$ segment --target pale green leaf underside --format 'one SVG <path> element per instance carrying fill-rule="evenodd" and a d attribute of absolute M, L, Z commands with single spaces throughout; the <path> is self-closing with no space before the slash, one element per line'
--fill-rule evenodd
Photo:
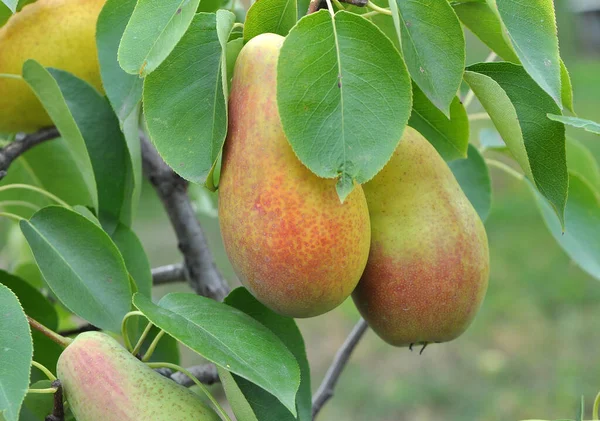
<path fill-rule="evenodd" d="M 576 117 L 565 116 L 554 114 L 547 114 L 547 117 L 551 120 L 565 124 L 576 128 L 580 128 L 592 133 L 600 135 L 600 124 L 593 121 Z"/>

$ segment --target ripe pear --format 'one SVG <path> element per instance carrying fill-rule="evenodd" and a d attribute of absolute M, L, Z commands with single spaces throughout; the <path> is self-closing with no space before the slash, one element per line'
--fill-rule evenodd
<path fill-rule="evenodd" d="M 37 98 L 26 82 L 20 79 L 23 63 L 28 59 L 35 59 L 44 66 L 65 70 L 85 80 L 102 92 L 102 88 L 95 37 L 97 18 L 106 0 L 40 0 L 28 5 L 12 16 L 0 30 L 0 74 L 12 75 L 17 77 L 0 77 L 0 132 L 12 133 L 17 132 L 31 132 L 44 127 L 52 125 L 50 118 Z"/>
<path fill-rule="evenodd" d="M 115 340 L 106 334 L 99 332 L 87 332 L 78 335 L 60 356 L 57 366 L 57 374 L 62 384 L 67 400 L 76 419 L 82 421 L 221 421 L 216 413 L 205 405 L 195 393 L 157 373 L 132 355 Z"/>
<path fill-rule="evenodd" d="M 445 162 L 430 143 L 417 131 L 408 127 L 389 163 L 370 181 L 363 186 L 371 215 L 372 239 L 369 259 L 363 275 L 353 295 L 356 306 L 367 322 L 380 337 L 392 345 L 405 346 L 449 341 L 461 335 L 469 326 L 481 305 L 487 288 L 489 272 L 489 257 L 487 237 L 483 224 Z"/>
<path fill-rule="evenodd" d="M 284 38 L 274 34 L 262 34 L 252 39 L 242 48 L 235 66 L 229 105 L 229 132 L 225 143 L 219 191 L 219 211 L 221 231 L 228 256 L 241 282 L 264 304 L 280 314 L 292 317 L 311 317 L 327 312 L 342 303 L 353 291 L 365 267 L 370 243 L 370 227 L 367 203 L 361 187 L 357 185 L 342 205 L 336 193 L 335 180 L 319 178 L 306 168 L 295 155 L 282 129 L 276 99 L 277 60 Z"/>

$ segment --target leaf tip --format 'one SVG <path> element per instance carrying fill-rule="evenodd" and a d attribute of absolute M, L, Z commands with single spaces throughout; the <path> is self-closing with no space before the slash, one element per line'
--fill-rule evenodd
<path fill-rule="evenodd" d="M 351 176 L 345 173 L 342 173 L 336 184 L 336 191 L 342 205 L 354 188 L 354 181 Z"/>

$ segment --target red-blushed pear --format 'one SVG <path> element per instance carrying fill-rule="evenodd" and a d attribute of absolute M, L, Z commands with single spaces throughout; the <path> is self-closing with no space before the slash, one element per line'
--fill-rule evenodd
<path fill-rule="evenodd" d="M 216 413 L 204 404 L 198 395 L 156 372 L 132 355 L 115 340 L 106 334 L 99 332 L 86 332 L 76 337 L 60 356 L 57 366 L 57 374 L 62 384 L 69 405 L 76 419 L 82 421 L 221 421 Z"/>
<path fill-rule="evenodd" d="M 327 312 L 342 303 L 353 291 L 365 267 L 370 243 L 370 226 L 367 204 L 361 187 L 357 185 L 342 205 L 336 193 L 335 180 L 318 178 L 298 160 L 284 134 L 280 120 L 276 99 L 277 60 L 284 38 L 274 34 L 263 34 L 254 38 L 243 47 L 236 62 L 229 105 L 229 132 L 225 143 L 219 191 L 219 213 L 222 236 L 228 256 L 242 283 L 264 304 L 280 314 L 293 317 L 311 317 Z"/>
<path fill-rule="evenodd" d="M 363 186 L 371 215 L 372 241 L 368 263 L 360 282 L 353 295 L 356 306 L 373 330 L 388 343 L 398 346 L 450 341 L 463 333 L 471 323 L 481 305 L 488 285 L 489 259 L 487 236 L 482 222 L 447 165 L 431 144 L 417 131 L 408 127 L 391 159 L 381 172 Z"/>
<path fill-rule="evenodd" d="M 19 12 L 13 15 L 0 30 L 0 74 L 5 75 L 0 77 L 0 132 L 30 132 L 53 124 L 48 115 L 34 93 L 20 76 L 24 62 L 29 59 L 35 59 L 44 66 L 65 70 L 85 80 L 96 88 L 102 90 L 95 36 L 97 18 L 106 0 L 39 0 L 34 3 L 26 6 Z"/>

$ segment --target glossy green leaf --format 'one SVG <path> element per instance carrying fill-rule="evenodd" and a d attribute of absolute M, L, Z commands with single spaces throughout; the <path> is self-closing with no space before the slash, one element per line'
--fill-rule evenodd
<path fill-rule="evenodd" d="M 117 56 L 120 41 L 126 26 L 132 14 L 136 4 L 136 0 L 107 0 L 98 18 L 96 34 L 96 39 L 101 75 L 104 89 L 113 109 L 122 124 L 135 109 L 142 96 L 142 84 L 143 80 L 136 75 L 129 74 L 122 69 L 118 63 Z"/>
<path fill-rule="evenodd" d="M 24 280 L 8 273 L 4 271 L 0 270 L 0 283 L 6 286 L 16 295 L 22 306 L 26 314 L 50 329 L 55 331 L 58 327 L 58 315 L 53 305 L 36 289 Z M 33 343 L 33 359 L 42 364 L 54 372 L 58 358 L 63 349 L 57 344 L 37 330 L 31 331 Z M 45 378 L 39 371 L 33 369 L 32 376 L 33 381 Z"/>
<path fill-rule="evenodd" d="M 434 105 L 448 116 L 450 112 L 450 105 L 454 99 L 462 81 L 466 55 L 464 35 L 458 18 L 447 0 L 390 0 L 390 6 L 401 44 L 405 62 L 412 78 Z"/>
<path fill-rule="evenodd" d="M 528 0 L 525 4 L 520 0 L 495 0 L 499 14 L 506 28 L 515 51 L 526 71 L 533 79 L 556 103 L 562 110 L 561 89 L 561 71 L 556 22 L 553 0 Z"/>
<path fill-rule="evenodd" d="M 300 367 L 301 373 L 301 383 L 296 398 L 297 418 L 293 417 L 282 404 L 277 401 L 275 397 L 257 386 L 236 375 L 232 375 L 239 389 L 245 397 L 257 419 L 261 421 L 292 421 L 296 419 L 300 421 L 312 421 L 312 411 L 310 377 L 310 370 L 307 358 L 303 339 L 301 333 L 293 319 L 279 315 L 266 307 L 257 300 L 244 288 L 238 288 L 229 294 L 225 300 L 226 304 L 230 305 L 246 313 L 276 334 L 294 355 Z M 245 413 L 245 404 L 241 408 Z"/>
<path fill-rule="evenodd" d="M 424 94 L 414 83 L 413 86 L 413 107 L 411 116 L 408 124 L 420 132 L 424 137 L 428 139 L 444 159 L 448 161 L 455 159 L 466 158 L 469 139 L 469 123 L 466 111 L 459 98 L 455 97 L 450 107 L 450 118 L 446 117 Z"/>
<path fill-rule="evenodd" d="M 4 417 L 4 421 L 17 421 L 22 403 L 25 397 L 29 383 L 30 369 L 33 351 L 32 338 L 26 317 L 22 307 L 14 293 L 4 285 L 0 285 L 0 342 L 0 381 L 0 418 Z"/>
<path fill-rule="evenodd" d="M 128 271 L 134 280 L 137 287 L 137 291 L 151 298 L 152 280 L 151 268 L 149 261 L 142 244 L 135 233 L 132 229 L 123 224 L 119 224 L 112 235 L 112 240 L 120 251 Z"/>
<path fill-rule="evenodd" d="M 493 51 L 504 60 L 518 64 L 520 61 L 508 39 L 498 15 L 490 7 L 486 2 L 465 2 L 453 4 L 454 10 L 464 25 L 480 39 L 485 44 Z"/>
<path fill-rule="evenodd" d="M 400 139 L 411 110 L 411 86 L 406 68 L 398 52 L 389 39 L 373 24 L 360 16 L 344 11 L 336 12 L 334 21 L 327 11 L 323 10 L 304 17 L 290 32 L 283 44 L 278 62 L 277 102 L 284 131 L 295 152 L 303 163 L 318 176 L 329 178 L 339 177 L 338 194 L 343 201 L 353 188 L 353 180 L 361 184 L 372 178 L 388 161 Z"/>
<path fill-rule="evenodd" d="M 123 210 L 132 208 L 130 201 L 132 184 L 128 183 L 128 177 L 132 177 L 132 173 L 128 169 L 130 162 L 127 146 L 117 118 L 105 97 L 101 96 L 91 85 L 67 72 L 55 69 L 47 69 L 58 84 L 67 103 L 71 113 L 85 142 L 92 165 L 98 193 L 99 219 L 106 231 L 112 233 L 120 220 L 129 225 L 131 221 L 131 213 Z M 127 214 L 128 218 L 122 218 L 123 214 Z"/>
<path fill-rule="evenodd" d="M 118 60 L 121 67 L 128 73 L 135 75 L 146 76 L 155 70 L 168 56 L 186 32 L 197 10 L 200 0 L 138 0 L 132 15 L 124 31 L 118 50 Z"/>
<path fill-rule="evenodd" d="M 293 355 L 275 334 L 248 315 L 232 307 L 201 296 L 184 293 L 171 293 L 162 298 L 156 306 L 150 299 L 140 294 L 134 295 L 134 305 L 153 323 L 184 344 L 210 361 L 256 384 L 277 397 L 292 413 L 296 414 L 295 399 L 300 382 L 300 371 Z"/>
<path fill-rule="evenodd" d="M 512 153 L 525 172 L 534 182 L 537 188 L 551 203 L 560 220 L 563 221 L 568 185 L 565 144 L 565 129 L 563 125 L 544 118 L 547 113 L 561 113 L 557 105 L 528 75 L 522 67 L 511 63 L 502 62 L 477 64 L 467 68 L 464 78 L 486 110 Z"/>
<path fill-rule="evenodd" d="M 92 324 L 106 330 L 120 331 L 121 320 L 131 307 L 131 292 L 127 270 L 124 262 L 117 248 L 105 232 L 95 224 L 79 214 L 62 207 L 51 206 L 40 210 L 28 221 L 21 221 L 21 228 L 31 248 L 37 263 L 46 281 L 59 300 L 72 311 Z"/>
<path fill-rule="evenodd" d="M 261 0 L 253 3 L 247 13 L 244 26 L 244 40 L 247 42 L 254 37 L 263 33 L 273 33 L 286 36 L 290 30 L 295 25 L 297 18 L 297 5 L 296 0 Z"/>
<path fill-rule="evenodd" d="M 87 151 L 86 143 L 79 128 L 70 111 L 69 106 L 66 101 L 57 82 L 51 74 L 40 64 L 34 60 L 27 60 L 23 66 L 23 77 L 38 97 L 67 144 L 84 181 L 92 200 L 92 204 L 95 209 L 98 209 L 98 196 L 92 163 Z"/>
<path fill-rule="evenodd" d="M 600 193 L 600 171 L 598 163 L 594 156 L 584 144 L 572 138 L 567 138 L 567 161 L 569 170 L 575 172 L 589 182 L 596 191 Z"/>
<path fill-rule="evenodd" d="M 577 173 L 569 172 L 569 194 L 565 214 L 565 229 L 564 233 L 558 220 L 546 200 L 536 193 L 537 202 L 543 215 L 545 223 L 557 242 L 578 266 L 595 278 L 600 280 L 600 196 L 584 178 Z"/>
<path fill-rule="evenodd" d="M 600 135 L 600 124 L 593 121 L 576 117 L 558 115 L 556 114 L 547 114 L 547 116 L 550 120 L 558 122 L 577 128 L 581 128 L 589 132 Z"/>
<path fill-rule="evenodd" d="M 183 178 L 201 184 L 205 183 L 220 153 L 227 131 L 226 91 L 224 91 L 221 71 L 223 62 L 224 50 L 219 37 L 220 24 L 216 14 L 198 13 L 194 19 L 188 31 L 170 56 L 158 70 L 147 77 L 144 86 L 144 105 L 148 128 L 151 139 L 164 160 Z M 231 13 L 226 12 L 218 16 L 229 17 L 227 25 L 230 32 L 233 22 Z"/>
<path fill-rule="evenodd" d="M 485 222 L 490 212 L 492 199 L 492 188 L 489 170 L 485 161 L 474 145 L 468 145 L 468 158 L 453 161 L 448 164 L 453 173 L 467 197 L 477 212 L 481 220 Z"/>

